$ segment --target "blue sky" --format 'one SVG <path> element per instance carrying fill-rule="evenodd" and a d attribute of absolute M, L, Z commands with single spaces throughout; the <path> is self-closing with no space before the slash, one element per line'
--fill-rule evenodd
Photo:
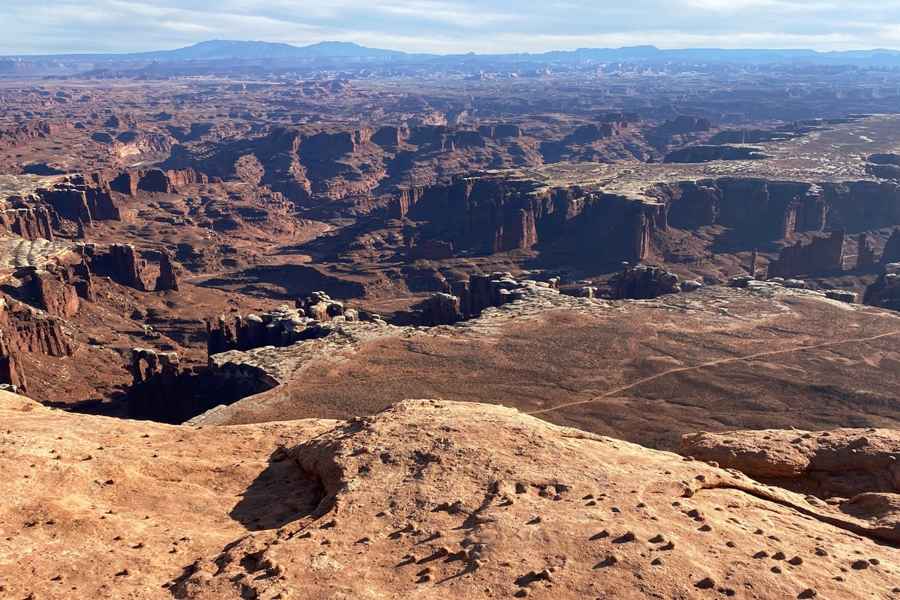
<path fill-rule="evenodd" d="M 811 48 L 821 50 L 865 49 L 880 47 L 900 49 L 900 0 L 631 0 L 622 2 L 551 0 L 225 0 L 0 0 L 0 54 L 137 51 L 175 48 L 210 39 L 250 39 L 285 42 L 301 45 L 326 40 L 352 41 L 375 47 L 438 53 L 531 51 L 652 44 L 663 47 Z"/>

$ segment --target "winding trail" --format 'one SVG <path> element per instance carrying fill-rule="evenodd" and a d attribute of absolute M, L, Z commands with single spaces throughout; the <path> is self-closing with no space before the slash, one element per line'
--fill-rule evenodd
<path fill-rule="evenodd" d="M 550 413 L 561 409 L 593 403 L 622 393 L 649 382 L 657 380 L 670 375 L 700 370 L 721 365 L 758 359 L 766 357 L 838 346 L 846 344 L 870 342 L 889 337 L 900 336 L 900 330 L 863 338 L 854 338 L 786 349 L 761 352 L 749 355 L 727 358 L 708 362 L 693 366 L 670 369 L 636 381 L 628 385 L 614 389 L 589 399 L 561 404 L 556 406 L 529 412 L 527 414 L 534 416 Z"/>

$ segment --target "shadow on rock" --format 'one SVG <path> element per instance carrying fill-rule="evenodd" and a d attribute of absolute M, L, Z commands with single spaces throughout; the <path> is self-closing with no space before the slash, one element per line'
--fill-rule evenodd
<path fill-rule="evenodd" d="M 270 456 L 268 465 L 244 492 L 241 499 L 229 513 L 231 517 L 252 531 L 275 529 L 312 514 L 325 496 L 323 485 L 317 476 L 303 471 L 295 461 L 289 459 L 284 450 L 279 448 Z"/>

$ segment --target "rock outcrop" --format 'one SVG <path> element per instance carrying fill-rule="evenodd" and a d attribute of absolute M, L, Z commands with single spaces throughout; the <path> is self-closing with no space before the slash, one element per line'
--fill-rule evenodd
<path fill-rule="evenodd" d="M 712 127 L 711 122 L 705 118 L 686 115 L 681 115 L 673 119 L 668 120 L 646 132 L 645 136 L 649 142 L 659 150 L 663 150 L 673 143 L 689 141 L 709 131 Z"/>
<path fill-rule="evenodd" d="M 818 432 L 770 430 L 691 434 L 683 437 L 681 452 L 700 460 L 717 462 L 721 467 L 736 469 L 757 480 L 769 482 L 823 498 L 836 496 L 851 497 L 864 492 L 900 493 L 900 432 L 886 429 L 840 429 Z"/>
<path fill-rule="evenodd" d="M 55 239 L 54 230 L 54 221 L 59 218 L 52 210 L 45 206 L 36 205 L 32 202 L 7 198 L 6 203 L 7 207 L 0 210 L 0 232 L 7 232 L 21 237 L 28 240 L 46 239 L 51 241 Z"/>
<path fill-rule="evenodd" d="M 796 233 L 808 231 L 822 231 L 828 222 L 829 206 L 820 188 L 811 184 L 757 179 L 720 178 L 685 182 L 657 186 L 651 193 L 667 205 L 669 226 L 690 230 L 709 225 L 720 225 L 734 229 L 742 239 L 755 242 L 789 239 Z"/>
<path fill-rule="evenodd" d="M 796 276 L 839 272 L 843 270 L 845 233 L 841 231 L 836 231 L 824 238 L 814 238 L 808 246 L 799 241 L 792 246 L 788 246 L 782 249 L 778 258 L 769 264 L 768 277 L 792 277 Z"/>
<path fill-rule="evenodd" d="M 42 119 L 28 119 L 27 122 L 0 130 L 0 144 L 6 147 L 12 148 L 32 140 L 42 138 L 49 138 L 58 135 L 59 133 L 72 128 L 72 124 L 67 121 L 50 121 Z"/>
<path fill-rule="evenodd" d="M 416 308 L 421 313 L 421 321 L 423 325 L 428 325 L 432 326 L 441 325 L 451 325 L 465 319 L 461 309 L 461 305 L 460 298 L 451 294 L 441 293 L 437 293 L 419 304 Z"/>
<path fill-rule="evenodd" d="M 426 400 L 403 401 L 378 415 L 342 422 L 312 420 L 233 427 L 175 427 L 52 411 L 21 397 L 0 393 L 3 446 L 0 517 L 17 543 L 2 546 L 8 559 L 0 564 L 0 580 L 10 598 L 52 597 L 63 587 L 70 598 L 286 598 L 363 597 L 371 599 L 517 597 L 697 598 L 716 595 L 739 597 L 744 589 L 760 600 L 791 598 L 890 598 L 898 593 L 896 552 L 879 541 L 882 529 L 868 521 L 787 491 L 760 484 L 737 472 L 574 429 L 555 426 L 504 407 Z"/>
<path fill-rule="evenodd" d="M 127 367 L 132 376 L 132 384 L 125 390 L 126 416 L 138 419 L 148 419 L 165 423 L 179 424 L 215 408 L 232 403 L 242 398 L 263 392 L 273 386 L 264 376 L 256 377 L 248 371 L 217 369 L 206 366 L 183 367 L 176 352 L 161 352 L 144 348 L 135 348 L 130 351 Z"/>
<path fill-rule="evenodd" d="M 210 356 L 233 350 L 244 351 L 268 346 L 279 347 L 286 347 L 303 340 L 313 339 L 327 335 L 331 331 L 326 322 L 337 320 L 344 321 L 354 319 L 354 312 L 346 315 L 342 304 L 332 300 L 323 292 L 317 292 L 297 302 L 298 306 L 292 309 L 286 306 L 258 315 L 237 316 L 230 322 L 223 316 L 219 317 L 216 322 L 207 321 L 207 351 Z"/>
<path fill-rule="evenodd" d="M 73 175 L 47 189 L 40 189 L 37 193 L 60 217 L 73 222 L 82 222 L 89 225 L 96 220 L 129 220 L 130 213 L 121 200 L 114 195 L 112 185 L 106 173 L 94 172 L 96 173 Z"/>
<path fill-rule="evenodd" d="M 151 349 L 136 348 L 131 351 L 130 356 L 129 370 L 132 376 L 134 385 L 146 384 L 154 379 L 172 380 L 177 376 L 179 369 L 179 359 L 176 352 L 159 353 Z"/>
<path fill-rule="evenodd" d="M 106 246 L 94 244 L 83 245 L 82 250 L 91 270 L 98 275 L 107 276 L 118 283 L 142 291 L 159 291 L 178 290 L 178 280 L 173 259 L 167 251 L 151 250 L 145 249 L 139 250 L 130 244 L 113 244 Z"/>
<path fill-rule="evenodd" d="M 866 288 L 863 299 L 864 304 L 895 310 L 900 310 L 900 263 L 891 263 L 884 266 L 884 271 L 875 282 Z"/>
<path fill-rule="evenodd" d="M 77 268 L 69 269 L 54 267 L 47 270 L 28 269 L 16 274 L 22 281 L 28 298 L 32 298 L 35 305 L 49 314 L 57 317 L 68 318 L 73 316 L 78 312 L 80 305 L 80 296 L 79 291 L 88 296 L 92 293 L 92 283 L 90 271 L 81 263 Z M 81 279 L 75 280 L 73 273 L 80 270 Z"/>
<path fill-rule="evenodd" d="M 305 297 L 298 299 L 295 303 L 295 307 L 300 310 L 302 315 L 320 322 L 326 322 L 345 315 L 344 304 L 333 299 L 326 293 L 322 291 L 317 291 Z"/>
<path fill-rule="evenodd" d="M 678 276 L 659 267 L 644 265 L 639 265 L 627 268 L 622 272 L 612 277 L 609 282 L 610 294 L 613 299 L 652 299 L 666 294 L 677 293 L 681 291 Z"/>
<path fill-rule="evenodd" d="M 209 356 L 233 350 L 244 351 L 268 346 L 283 347 L 292 345 L 300 341 L 318 338 L 329 334 L 331 330 L 328 324 L 333 321 L 348 322 L 356 320 L 360 315 L 356 310 L 346 309 L 342 303 L 333 299 L 324 291 L 317 291 L 295 301 L 295 308 L 286 306 L 258 315 L 237 316 L 230 323 L 223 315 L 215 321 L 207 321 L 207 350 Z"/>
<path fill-rule="evenodd" d="M 490 307 L 498 307 L 523 298 L 530 293 L 531 286 L 538 286 L 549 289 L 558 290 L 558 279 L 553 279 L 549 282 L 524 282 L 516 280 L 509 273 L 498 272 L 488 275 L 473 275 L 467 280 L 451 283 L 452 295 L 459 298 L 459 312 L 462 317 L 467 319 L 479 316 L 486 309 Z"/>
<path fill-rule="evenodd" d="M 818 432 L 764 430 L 690 435 L 683 439 L 682 452 L 701 460 L 711 461 L 722 467 L 737 470 L 757 480 L 829 501 L 843 513 L 868 521 L 878 537 L 900 544 L 900 433 L 894 430 L 874 429 L 840 429 Z"/>
<path fill-rule="evenodd" d="M 732 230 L 732 237 L 749 246 L 782 240 L 791 241 L 799 234 L 838 231 L 862 233 L 893 226 L 900 220 L 900 184 L 894 182 L 856 181 L 838 184 L 728 177 L 656 185 L 647 192 L 667 205 L 667 222 L 670 227 L 689 230 L 719 224 Z"/>

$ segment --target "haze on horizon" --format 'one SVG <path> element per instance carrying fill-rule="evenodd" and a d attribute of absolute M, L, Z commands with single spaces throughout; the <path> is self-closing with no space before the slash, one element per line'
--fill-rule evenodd
<path fill-rule="evenodd" d="M 808 48 L 822 51 L 900 47 L 900 0 L 857 0 L 852 3 L 835 0 L 636 0 L 626 3 L 549 0 L 542 2 L 507 0 L 284 0 L 46 0 L 38 6 L 33 0 L 5 0 L 0 7 L 0 23 L 4 23 L 0 54 L 39 54 L 97 52 L 132 52 L 172 49 L 211 39 L 248 39 L 304 45 L 326 40 L 355 42 L 367 46 L 415 52 L 448 53 L 476 52 L 481 53 L 533 52 L 584 47 L 615 47 L 650 44 L 663 48 L 713 47 L 724 48 Z"/>

